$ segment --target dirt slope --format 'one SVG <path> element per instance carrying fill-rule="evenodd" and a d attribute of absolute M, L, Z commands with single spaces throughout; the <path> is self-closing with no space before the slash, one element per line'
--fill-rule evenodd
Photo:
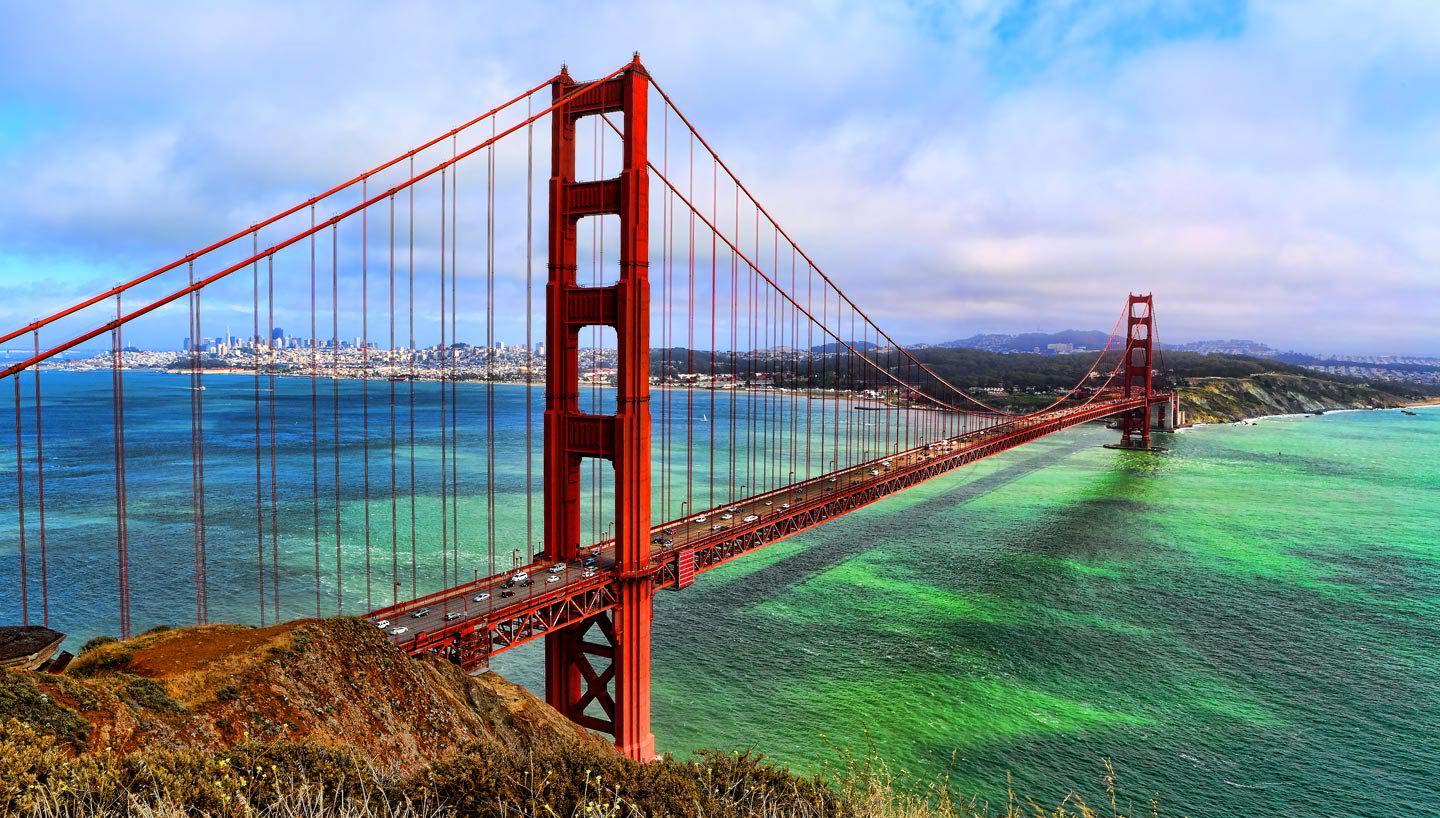
<path fill-rule="evenodd" d="M 109 644 L 82 654 L 62 677 L 19 670 L 0 673 L 0 714 L 30 722 L 43 732 L 59 735 L 79 752 L 231 747 L 248 739 L 302 741 L 353 749 L 386 769 L 403 770 L 423 766 L 473 745 L 499 743 L 510 749 L 557 749 L 582 742 L 605 746 L 521 688 L 493 674 L 471 677 L 444 661 L 411 659 L 393 648 L 373 626 L 355 618 L 300 621 L 266 628 L 215 625 L 163 631 Z"/>

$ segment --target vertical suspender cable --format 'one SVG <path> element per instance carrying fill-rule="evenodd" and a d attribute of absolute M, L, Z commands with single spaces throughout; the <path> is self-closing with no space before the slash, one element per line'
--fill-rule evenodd
<path fill-rule="evenodd" d="M 264 626 L 266 622 L 264 515 L 263 506 L 261 423 L 261 375 L 262 365 L 260 349 L 258 257 L 252 265 L 252 335 L 250 348 L 254 370 L 252 395 L 253 401 L 253 435 L 255 466 L 255 497 L 258 605 L 260 625 Z M 258 255 L 258 232 L 254 234 L 254 252 Z"/>
<path fill-rule="evenodd" d="M 814 373 L 814 319 L 807 317 L 805 325 L 806 331 L 806 374 L 805 381 L 806 395 L 802 403 L 805 413 L 805 473 L 806 479 L 813 477 L 816 471 L 812 456 L 813 403 L 812 396 L 815 388 Z M 813 315 L 813 266 L 807 262 L 807 276 L 806 309 L 807 314 Z"/>
<path fill-rule="evenodd" d="M 274 336 L 273 254 L 267 257 L 267 316 L 269 340 L 267 344 L 268 354 L 268 403 L 270 486 L 270 515 L 272 590 L 274 622 L 281 622 L 280 605 L 280 573 L 279 569 L 280 555 L 278 544 L 278 475 L 277 466 L 276 391 Z"/>
<path fill-rule="evenodd" d="M 670 383 L 672 351 L 670 272 L 673 207 L 672 192 L 667 185 L 663 193 L 662 213 L 662 347 L 661 440 L 662 457 L 661 492 L 662 519 L 669 519 L 674 512 L 671 508 L 673 501 L 670 490 L 671 476 L 670 436 L 671 432 L 671 396 Z M 662 175 L 668 174 L 668 133 L 669 111 L 666 107 L 662 112 Z"/>
<path fill-rule="evenodd" d="M 486 479 L 487 495 L 487 540 L 488 574 L 493 576 L 496 572 L 496 518 L 495 481 L 496 456 L 495 451 L 494 346 L 495 295 L 495 168 L 494 145 L 487 149 L 487 195 L 486 212 L 487 216 L 486 261 L 487 296 L 487 338 L 491 344 L 487 358 L 486 391 L 487 457 Z M 492 117 L 492 138 L 495 132 L 495 123 Z"/>
<path fill-rule="evenodd" d="M 693 389 L 695 368 L 694 363 L 695 281 L 695 221 L 692 207 L 688 221 L 687 258 L 687 332 L 686 371 L 687 375 L 686 394 L 687 421 L 686 436 L 686 499 L 692 510 L 694 506 L 693 483 L 694 450 Z M 694 202 L 694 139 L 692 134 L 690 141 L 687 197 Z"/>
<path fill-rule="evenodd" d="M 194 553 L 196 625 L 204 623 L 202 602 L 203 588 L 200 530 L 201 526 L 200 507 L 198 428 L 198 400 L 199 394 L 198 374 L 200 366 L 200 337 L 197 331 L 196 300 L 198 293 L 192 292 L 187 300 L 189 312 L 188 339 L 184 352 L 188 353 L 189 360 L 192 479 L 192 534 Z M 188 283 L 193 286 L 194 280 L 193 260 L 187 264 Z"/>
<path fill-rule="evenodd" d="M 371 511 L 369 397 L 370 365 L 369 361 L 368 308 L 368 206 L 361 209 L 361 323 L 362 461 L 363 521 L 364 530 L 366 609 L 373 610 L 371 546 Z M 368 177 L 362 179 L 362 202 L 368 201 Z"/>
<path fill-rule="evenodd" d="M 737 499 L 736 466 L 736 435 L 737 403 L 740 393 L 738 387 L 738 330 L 737 326 L 739 313 L 738 270 L 738 258 L 735 249 L 739 242 L 739 189 L 735 187 L 733 228 L 735 232 L 734 242 L 730 244 L 730 286 L 727 300 L 730 306 L 729 327 L 730 337 L 729 350 L 730 388 L 727 401 L 729 406 L 729 434 L 728 439 L 729 463 L 729 494 L 732 503 Z"/>
<path fill-rule="evenodd" d="M 717 278 L 717 254 L 718 240 L 714 229 L 711 229 L 711 252 L 710 302 L 709 409 L 706 431 L 709 447 L 709 507 L 715 507 L 715 427 L 718 422 L 716 415 L 716 324 L 718 294 L 716 290 Z M 712 161 L 712 222 L 718 230 L 718 167 Z"/>
<path fill-rule="evenodd" d="M 439 281 L 440 327 L 439 396 L 441 526 L 440 547 L 442 562 L 442 587 L 450 587 L 449 536 L 448 435 L 446 420 L 447 406 L 446 384 L 448 355 L 446 317 L 447 296 L 446 291 L 446 198 L 448 179 L 448 171 L 442 168 L 440 191 L 440 277 Z"/>
<path fill-rule="evenodd" d="M 526 492 L 526 564 L 534 561 L 533 424 L 533 395 L 534 387 L 533 364 L 533 250 L 534 150 L 533 123 L 526 126 L 527 146 L 525 270 L 526 268 L 526 337 L 525 436 Z M 532 97 L 527 97 L 527 121 L 531 116 L 533 102 Z"/>
<path fill-rule="evenodd" d="M 338 332 L 338 311 L 339 301 L 338 278 L 338 223 L 332 226 L 332 337 L 330 341 L 332 355 L 331 379 L 334 486 L 333 484 L 335 548 L 336 604 L 336 615 L 344 614 L 344 587 L 341 508 L 341 446 L 340 423 L 340 340 Z"/>
<path fill-rule="evenodd" d="M 14 397 L 16 459 L 16 470 L 19 563 L 18 583 L 22 625 L 30 625 L 29 612 L 28 564 L 26 533 L 22 417 L 22 388 L 20 375 L 16 374 L 13 381 Z M 117 544 L 119 527 L 118 448 L 118 412 L 117 416 L 116 449 L 117 455 Z M 112 334 L 112 359 L 115 354 L 115 346 Z"/>
<path fill-rule="evenodd" d="M 44 457 L 41 382 L 41 364 L 37 362 L 33 368 L 35 429 L 34 433 L 36 456 L 37 520 L 40 563 L 40 583 L 42 610 L 42 625 L 49 626 L 47 534 L 45 498 L 45 462 Z M 39 329 L 34 332 L 34 350 L 38 357 L 40 351 Z M 18 375 L 16 379 L 17 385 L 19 381 Z"/>
<path fill-rule="evenodd" d="M 119 559 L 118 575 L 121 636 L 128 639 L 131 633 L 129 570 L 125 435 L 124 429 L 123 354 L 124 350 L 123 329 L 120 319 L 123 315 L 121 293 L 116 292 L 116 324 L 112 333 L 113 353 L 112 358 L 114 377 L 113 385 L 117 513 L 117 547 Z M 261 601 L 263 609 L 263 595 Z"/>
<path fill-rule="evenodd" d="M 315 616 L 321 616 L 322 597 L 321 578 L 319 469 L 318 394 L 318 354 L 316 247 L 315 235 L 310 236 L 310 319 L 309 348 L 311 416 L 312 516 L 312 530 L 314 559 Z M 315 226 L 315 207 L 311 204 L 310 211 L 311 227 Z"/>
<path fill-rule="evenodd" d="M 452 563 L 452 575 L 458 585 L 460 573 L 459 544 L 460 538 L 458 506 L 459 481 L 458 476 L 458 412 L 457 371 L 458 337 L 457 326 L 458 302 L 458 164 L 453 164 L 451 177 L 450 238 L 451 243 L 450 264 L 451 297 L 450 301 L 451 345 L 449 360 L 451 372 L 450 389 L 451 501 L 451 535 L 453 544 Z M 458 136 L 452 136 L 452 161 L 458 154 Z"/>
<path fill-rule="evenodd" d="M 390 443 L 389 450 L 391 515 L 392 569 L 391 583 L 392 605 L 397 604 L 400 586 L 399 571 L 399 513 L 397 446 L 396 380 L 397 374 L 396 299 L 395 214 L 395 198 L 393 194 L 389 197 L 389 288 L 389 341 L 387 353 L 385 358 L 389 396 L 389 423 Z"/>
<path fill-rule="evenodd" d="M 407 384 L 408 410 L 408 467 L 410 519 L 411 577 L 411 598 L 418 597 L 418 567 L 416 477 L 416 453 L 415 440 L 416 416 L 415 384 L 417 373 L 414 310 L 414 215 L 415 185 L 408 186 L 408 213 L 407 222 L 408 260 L 407 264 L 408 360 L 409 368 Z M 409 159 L 409 176 L 414 179 L 414 156 Z"/>

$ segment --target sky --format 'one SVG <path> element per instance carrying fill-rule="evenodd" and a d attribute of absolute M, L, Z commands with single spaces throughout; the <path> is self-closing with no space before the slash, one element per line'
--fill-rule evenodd
<path fill-rule="evenodd" d="M 449 128 L 568 65 L 576 77 L 602 76 L 638 51 L 650 71 L 813 258 L 901 342 L 940 341 L 981 333 L 1110 328 L 1127 292 L 1154 292 L 1161 340 L 1248 338 L 1307 352 L 1440 354 L 1440 4 L 1430 0 L 1212 0 L 959 0 L 950 3 L 738 2 L 485 4 L 344 2 L 226 3 L 0 2 L 0 178 L 0 324 L 7 328 L 104 289 L 232 232 Z"/>

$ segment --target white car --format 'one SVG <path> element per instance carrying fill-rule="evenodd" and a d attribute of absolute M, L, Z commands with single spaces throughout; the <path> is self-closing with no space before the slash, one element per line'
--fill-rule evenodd
<path fill-rule="evenodd" d="M 706 515 L 701 515 L 694 517 L 692 521 L 696 523 L 704 523 L 708 519 Z"/>
<path fill-rule="evenodd" d="M 375 623 L 376 627 L 383 630 L 390 626 L 389 620 L 381 620 Z"/>
<path fill-rule="evenodd" d="M 529 580 L 529 576 L 527 572 L 523 571 L 518 571 L 510 577 L 510 581 L 515 584 L 527 584 Z"/>
<path fill-rule="evenodd" d="M 789 509 L 790 507 L 790 503 L 786 502 L 781 504 L 781 509 Z"/>
<path fill-rule="evenodd" d="M 725 513 L 720 516 L 720 520 L 729 520 L 733 518 L 733 514 Z"/>
<path fill-rule="evenodd" d="M 582 578 L 591 578 L 597 575 L 597 570 L 594 568 L 586 568 L 582 573 Z"/>
<path fill-rule="evenodd" d="M 555 583 L 560 581 L 560 576 L 553 574 L 546 577 L 546 583 Z"/>
<path fill-rule="evenodd" d="M 743 522 L 747 523 L 751 523 L 759 520 L 759 516 L 752 514 L 744 517 Z"/>
<path fill-rule="evenodd" d="M 833 476 L 829 478 L 828 478 L 827 482 L 832 483 L 832 484 L 837 482 L 838 478 Z"/>
<path fill-rule="evenodd" d="M 490 597 L 490 593 L 484 593 L 482 592 L 473 597 L 472 600 L 476 602 L 482 602 L 486 600 Z"/>
<path fill-rule="evenodd" d="M 738 507 L 732 506 L 725 509 L 726 512 L 733 514 L 739 511 Z"/>
<path fill-rule="evenodd" d="M 408 628 L 404 626 L 400 626 L 392 629 L 389 632 L 391 635 L 398 636 L 402 635 L 408 632 Z"/>
<path fill-rule="evenodd" d="M 873 469 L 872 468 L 869 472 L 870 477 L 871 476 L 878 476 L 880 471 Z"/>
<path fill-rule="evenodd" d="M 451 612 L 445 615 L 446 621 L 453 621 L 462 617 L 464 613 L 460 612 Z"/>
<path fill-rule="evenodd" d="M 549 567 L 548 571 L 553 574 L 557 574 L 563 572 L 566 568 L 566 563 L 562 562 L 559 562 Z"/>

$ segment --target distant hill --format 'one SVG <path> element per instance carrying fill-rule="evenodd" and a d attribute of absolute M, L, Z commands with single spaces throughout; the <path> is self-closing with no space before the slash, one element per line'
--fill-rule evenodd
<path fill-rule="evenodd" d="M 1084 331 L 1072 329 L 1054 333 L 980 334 L 935 345 L 940 347 L 973 349 L 1010 354 L 1035 352 L 1044 353 L 1051 351 L 1051 345 L 1069 345 L 1075 349 L 1098 350 L 1103 348 L 1108 338 L 1108 334 L 1098 331 Z M 1194 341 L 1177 344 L 1161 343 L 1162 349 L 1203 354 L 1237 355 L 1261 358 L 1273 358 L 1283 354 L 1265 343 L 1244 339 Z"/>
<path fill-rule="evenodd" d="M 1162 344 L 1163 348 L 1179 351 L 1214 354 L 1239 355 L 1262 358 L 1271 358 L 1280 355 L 1279 351 L 1264 343 L 1245 339 L 1231 339 L 1227 340 L 1206 340 L 1177 344 Z"/>
<path fill-rule="evenodd" d="M 1052 333 L 991 334 L 978 334 L 966 338 L 940 343 L 937 347 L 975 349 L 992 352 L 1013 353 L 1046 352 L 1051 344 L 1066 344 L 1076 348 L 1098 350 L 1103 348 L 1109 336 L 1105 333 L 1097 331 L 1071 330 Z"/>
<path fill-rule="evenodd" d="M 843 352 L 847 351 L 847 347 L 839 342 L 833 342 L 825 344 L 819 345 L 811 347 L 811 352 L 818 353 L 828 353 Z M 878 348 L 877 344 L 865 341 L 857 341 L 852 344 L 853 348 L 858 351 L 867 351 Z"/>

